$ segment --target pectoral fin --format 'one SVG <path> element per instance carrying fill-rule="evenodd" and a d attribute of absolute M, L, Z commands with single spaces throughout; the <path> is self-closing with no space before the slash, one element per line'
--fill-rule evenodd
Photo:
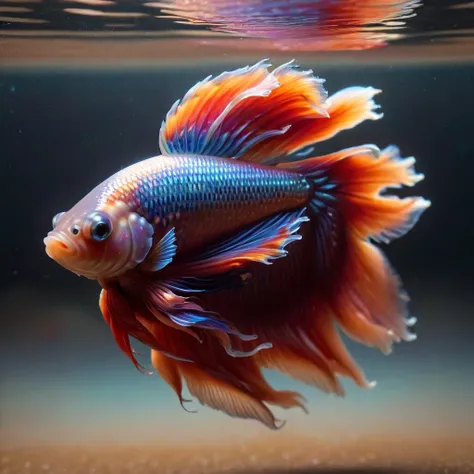
<path fill-rule="evenodd" d="M 143 263 L 140 265 L 143 270 L 155 272 L 161 270 L 171 263 L 176 253 L 177 247 L 176 242 L 175 229 L 171 228 L 155 246 L 150 252 Z"/>

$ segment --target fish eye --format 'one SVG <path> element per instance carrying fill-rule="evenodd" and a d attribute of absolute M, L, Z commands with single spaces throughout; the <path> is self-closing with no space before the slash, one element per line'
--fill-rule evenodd
<path fill-rule="evenodd" d="M 64 212 L 59 212 L 61 213 L 57 213 L 53 218 L 52 223 L 53 228 L 54 228 L 58 225 L 60 218 L 66 213 Z"/>
<path fill-rule="evenodd" d="M 97 212 L 90 215 L 88 219 L 90 223 L 90 235 L 93 239 L 98 241 L 102 241 L 108 238 L 112 231 L 112 225 L 110 220 L 107 216 L 102 213 Z"/>

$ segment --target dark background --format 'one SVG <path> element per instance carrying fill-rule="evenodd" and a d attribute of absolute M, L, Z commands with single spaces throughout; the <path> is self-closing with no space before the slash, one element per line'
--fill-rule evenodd
<path fill-rule="evenodd" d="M 61 432 L 60 425 L 73 416 L 91 416 L 91 405 L 111 418 L 97 418 L 84 424 L 106 423 L 120 414 L 135 396 L 135 419 L 146 420 L 155 401 L 156 387 L 145 383 L 116 348 L 100 316 L 97 304 L 99 286 L 64 270 L 45 255 L 42 240 L 51 227 L 51 218 L 58 212 L 67 210 L 93 187 L 115 171 L 138 160 L 158 154 L 158 129 L 169 107 L 197 81 L 211 73 L 220 73 L 222 67 L 201 65 L 186 69 L 85 71 L 61 69 L 35 71 L 0 70 L 0 134 L 1 220 L 0 313 L 2 320 L 0 347 L 2 385 L 0 389 L 3 429 L 20 441 L 26 426 L 41 438 L 47 418 L 51 440 Z M 355 353 L 370 375 L 383 382 L 377 395 L 356 395 L 361 413 L 393 399 L 407 406 L 428 408 L 444 407 L 453 424 L 472 429 L 473 412 L 461 411 L 472 406 L 472 379 L 474 320 L 474 253 L 473 249 L 474 163 L 474 69 L 473 65 L 406 67 L 326 67 L 306 62 L 301 65 L 313 68 L 316 74 L 327 79 L 326 86 L 330 93 L 351 85 L 370 85 L 384 90 L 376 99 L 385 115 L 381 121 L 365 123 L 317 147 L 321 153 L 365 143 L 400 146 L 402 156 L 417 156 L 417 171 L 425 173 L 426 179 L 413 190 L 433 202 L 412 232 L 385 248 L 391 261 L 401 275 L 412 298 L 411 309 L 420 321 L 415 328 L 420 339 L 397 347 L 394 354 L 387 359 L 375 351 L 355 347 Z M 170 390 L 160 385 L 161 395 L 167 402 L 166 416 L 183 415 Z M 23 425 L 9 421 L 14 414 L 35 412 L 35 425 L 29 417 Z M 153 416 L 165 416 L 158 408 Z M 401 419 L 408 415 L 388 413 Z"/>
<path fill-rule="evenodd" d="M 48 277 L 60 280 L 54 284 L 69 284 L 64 271 L 47 260 L 42 251 L 42 239 L 51 226 L 50 222 L 55 213 L 68 209 L 91 188 L 119 169 L 141 159 L 158 154 L 158 130 L 170 105 L 206 73 L 220 73 L 217 66 L 183 70 L 167 70 L 100 72 L 55 71 L 38 73 L 0 72 L 0 123 L 3 218 L 3 253 L 0 282 L 3 287 L 20 280 L 38 283 L 38 279 Z M 384 91 L 376 99 L 385 115 L 381 121 L 365 123 L 317 147 L 321 153 L 363 143 L 374 143 L 381 147 L 391 144 L 399 145 L 402 155 L 417 157 L 417 170 L 426 174 L 426 180 L 416 186 L 415 191 L 431 200 L 433 204 L 414 231 L 403 239 L 392 244 L 389 251 L 403 274 L 420 278 L 440 278 L 471 283 L 473 258 L 470 245 L 474 232 L 470 208 L 474 202 L 473 178 L 473 106 L 474 66 L 403 68 L 352 68 L 349 75 L 342 66 L 329 69 L 305 62 L 315 70 L 315 74 L 327 78 L 326 87 L 330 93 L 351 84 L 371 85 Z"/>

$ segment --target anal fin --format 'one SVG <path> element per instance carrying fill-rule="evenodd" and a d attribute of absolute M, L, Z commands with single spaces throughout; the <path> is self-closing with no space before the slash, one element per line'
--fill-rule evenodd
<path fill-rule="evenodd" d="M 285 423 L 276 420 L 273 414 L 265 404 L 257 397 L 237 387 L 230 383 L 211 376 L 210 374 L 194 365 L 181 365 L 181 371 L 185 379 L 190 393 L 199 400 L 201 404 L 228 414 L 229 416 L 244 419 L 254 419 L 259 421 L 269 428 L 275 430 L 282 427 Z"/>
<path fill-rule="evenodd" d="M 184 398 L 182 395 L 183 386 L 181 374 L 179 373 L 178 361 L 174 360 L 158 350 L 151 350 L 151 359 L 153 367 L 157 370 L 158 374 L 165 380 L 175 392 L 183 409 L 186 411 L 194 413 L 196 411 L 192 411 L 185 408 L 184 404 L 192 401 Z"/>
<path fill-rule="evenodd" d="M 162 351 L 152 351 L 151 358 L 153 366 L 169 385 L 177 395 L 181 405 L 189 400 L 183 399 L 183 388 L 186 383 L 189 392 L 201 404 L 221 411 L 233 417 L 257 420 L 273 430 L 283 425 L 274 416 L 267 404 L 281 407 L 282 409 L 299 408 L 306 412 L 306 399 L 296 392 L 285 390 L 276 390 L 266 381 L 255 358 L 236 359 L 228 356 L 224 351 L 219 341 L 209 332 L 202 331 L 203 344 L 199 345 L 195 340 L 190 340 L 184 333 L 165 328 L 165 350 L 183 353 L 194 361 L 190 363 L 170 358 Z"/>
<path fill-rule="evenodd" d="M 180 269 L 181 274 L 192 277 L 215 275 L 229 275 L 229 271 L 245 268 L 246 263 L 255 262 L 270 265 L 273 260 L 287 256 L 286 246 L 292 242 L 302 238 L 298 232 L 302 223 L 309 220 L 304 214 L 306 209 L 297 209 L 299 210 L 280 213 L 263 221 L 231 238 L 212 246 L 203 253 L 198 255 L 184 264 Z"/>

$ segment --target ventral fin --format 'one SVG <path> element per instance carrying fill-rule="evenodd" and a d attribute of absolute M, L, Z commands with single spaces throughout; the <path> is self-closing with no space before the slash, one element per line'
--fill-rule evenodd
<path fill-rule="evenodd" d="M 245 269 L 245 265 L 250 262 L 256 262 L 266 264 L 271 264 L 273 260 L 287 256 L 286 246 L 292 242 L 302 238 L 298 232 L 302 223 L 310 220 L 304 215 L 305 209 L 300 210 L 281 213 L 263 221 L 231 238 L 211 247 L 207 250 L 184 264 L 180 270 L 181 274 L 196 277 L 212 275 L 224 275 L 229 279 L 229 272 L 233 270 Z"/>
<path fill-rule="evenodd" d="M 99 305 L 105 321 L 109 326 L 117 345 L 132 362 L 137 369 L 143 373 L 147 373 L 144 368 L 136 358 L 136 353 L 131 346 L 130 337 L 134 337 L 145 344 L 151 345 L 155 343 L 151 335 L 146 328 L 141 325 L 139 321 L 136 320 L 134 310 L 116 288 L 111 287 L 107 290 L 103 289 L 100 294 Z"/>
<path fill-rule="evenodd" d="M 215 312 L 206 311 L 199 303 L 190 299 L 189 297 L 183 296 L 172 290 L 172 286 L 165 281 L 152 285 L 147 290 L 148 294 L 146 305 L 149 311 L 154 315 L 163 315 L 169 318 L 170 324 L 166 325 L 182 331 L 200 340 L 198 336 L 192 329 L 211 330 L 221 333 L 235 336 L 244 341 L 253 341 L 257 336 L 253 334 L 245 334 L 239 331 L 234 325 L 223 319 Z M 227 353 L 233 357 L 242 357 L 251 356 L 261 350 L 270 348 L 271 345 L 263 343 L 247 352 L 238 351 L 234 351 L 227 339 L 220 338 Z"/>
<path fill-rule="evenodd" d="M 175 229 L 171 228 L 154 247 L 141 265 L 142 270 L 153 272 L 161 270 L 169 264 L 173 259 L 176 253 L 177 248 L 176 243 Z"/>

